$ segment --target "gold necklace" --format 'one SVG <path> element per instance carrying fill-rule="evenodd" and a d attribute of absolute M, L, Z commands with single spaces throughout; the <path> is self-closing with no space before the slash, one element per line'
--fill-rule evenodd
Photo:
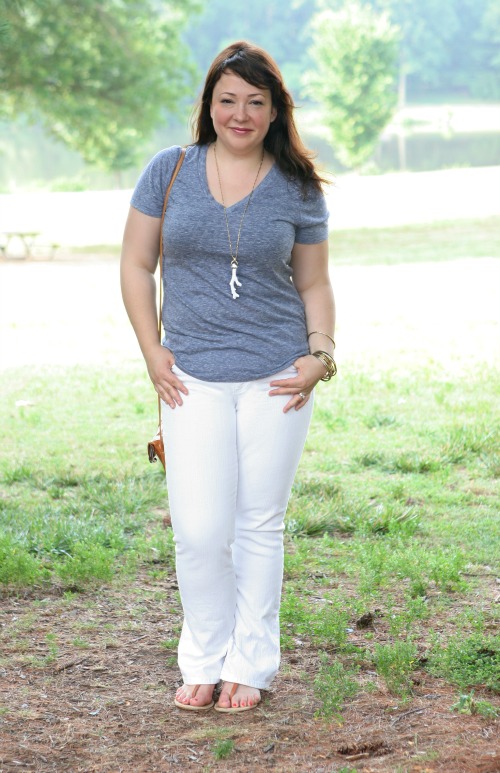
<path fill-rule="evenodd" d="M 220 173 L 216 152 L 216 143 L 214 143 L 214 156 L 218 178 L 221 198 L 224 211 L 229 246 L 231 258 L 231 275 L 230 286 L 233 299 L 240 297 L 236 290 L 235 286 L 241 287 L 241 283 L 238 279 L 237 275 L 238 261 L 238 255 L 241 232 L 244 219 L 252 197 L 254 192 L 264 159 L 264 149 L 263 149 L 261 161 L 254 181 L 253 186 L 242 215 L 237 236 L 236 249 L 234 253 L 230 232 L 227 211 L 225 204 L 222 188 Z"/>

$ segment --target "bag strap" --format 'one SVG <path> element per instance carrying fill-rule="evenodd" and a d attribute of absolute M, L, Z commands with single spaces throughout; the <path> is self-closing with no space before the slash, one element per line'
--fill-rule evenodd
<path fill-rule="evenodd" d="M 180 155 L 165 194 L 163 205 L 160 228 L 159 257 L 159 266 L 160 270 L 159 285 L 158 327 L 158 334 L 161 341 L 161 327 L 162 311 L 163 289 L 163 228 L 166 210 L 168 201 L 173 184 L 185 158 L 186 149 L 182 147 Z"/>
<path fill-rule="evenodd" d="M 159 267 L 160 271 L 159 278 L 159 292 L 158 315 L 158 336 L 161 343 L 162 304 L 163 302 L 163 228 L 166 210 L 168 201 L 173 184 L 182 165 L 186 154 L 186 149 L 182 147 L 180 155 L 165 194 L 163 205 L 160 227 L 159 258 Z M 161 399 L 158 394 L 158 411 L 160 436 L 163 441 L 162 423 L 161 418 Z"/>

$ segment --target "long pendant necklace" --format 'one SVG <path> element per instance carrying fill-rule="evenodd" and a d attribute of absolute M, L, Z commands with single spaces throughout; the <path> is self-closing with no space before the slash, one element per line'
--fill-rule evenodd
<path fill-rule="evenodd" d="M 221 198 L 224 211 L 229 246 L 231 258 L 231 279 L 229 283 L 231 288 L 232 298 L 235 299 L 239 297 L 235 287 L 241 287 L 241 283 L 237 277 L 238 259 L 238 255 L 241 232 L 244 219 L 252 197 L 254 192 L 264 159 L 264 149 L 263 149 L 261 161 L 254 181 L 253 186 L 242 215 L 239 227 L 235 252 L 233 249 L 229 226 L 227 211 L 225 204 L 222 188 L 220 172 L 217 159 L 216 150 L 216 145 L 214 142 L 214 155 L 218 178 Z"/>

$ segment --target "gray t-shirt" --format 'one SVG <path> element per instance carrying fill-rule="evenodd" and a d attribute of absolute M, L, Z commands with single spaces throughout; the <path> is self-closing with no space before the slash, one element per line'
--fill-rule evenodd
<path fill-rule="evenodd" d="M 231 259 L 223 207 L 210 193 L 206 173 L 207 146 L 192 145 L 187 148 L 186 156 L 171 191 L 164 223 L 164 256 L 163 265 L 164 299 L 162 316 L 165 332 L 163 345 L 173 350 L 178 367 L 196 378 L 208 381 L 241 382 L 265 377 L 283 370 L 308 351 L 304 306 L 292 282 L 291 251 L 295 242 L 306 244 L 319 243 L 327 238 L 327 210 L 324 196 L 312 188 L 304 199 L 299 183 L 288 180 L 275 164 L 255 189 L 242 226 L 238 257 L 239 298 L 233 299 L 230 289 Z M 150 216 L 161 217 L 164 195 L 180 153 L 180 146 L 174 146 L 158 153 L 144 170 L 137 184 L 131 202 L 133 207 Z M 235 250 L 240 222 L 248 197 L 227 208 L 232 245 Z"/>

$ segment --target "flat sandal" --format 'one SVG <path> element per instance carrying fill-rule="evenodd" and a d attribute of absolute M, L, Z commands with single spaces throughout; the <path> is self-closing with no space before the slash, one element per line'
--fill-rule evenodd
<path fill-rule="evenodd" d="M 213 699 L 210 703 L 199 706 L 194 706 L 190 704 L 185 704 L 181 702 L 174 698 L 174 705 L 179 708 L 184 710 L 197 711 L 205 711 L 210 709 L 215 706 Z M 195 697 L 200 686 L 199 684 L 194 686 L 191 698 Z"/>
<path fill-rule="evenodd" d="M 215 706 L 215 711 L 222 713 L 238 713 L 254 709 L 260 704 L 260 700 L 254 704 L 245 706 L 231 707 L 233 706 L 226 707 L 220 707 L 218 702 Z M 231 703 L 239 684 L 234 682 L 229 695 L 229 699 L 230 703 Z"/>

